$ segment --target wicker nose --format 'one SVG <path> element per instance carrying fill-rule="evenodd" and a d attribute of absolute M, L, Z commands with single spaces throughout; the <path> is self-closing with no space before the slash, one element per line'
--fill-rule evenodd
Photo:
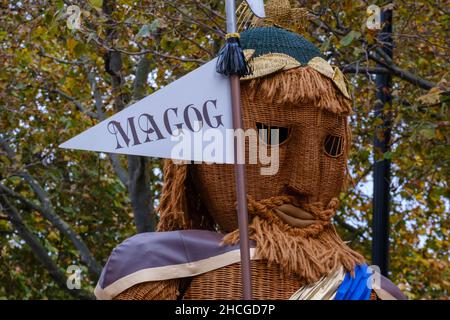
<path fill-rule="evenodd" d="M 316 195 L 319 192 L 317 182 L 320 181 L 320 145 L 318 140 L 317 133 L 312 130 L 297 128 L 294 132 L 295 136 L 292 137 L 291 142 L 293 145 L 289 147 L 290 151 L 288 164 L 289 162 L 291 164 L 289 168 L 290 173 L 287 188 L 301 195 L 312 196 Z"/>
<path fill-rule="evenodd" d="M 294 196 L 300 199 L 300 200 L 311 194 L 306 192 L 305 191 L 303 188 L 299 188 L 296 186 L 291 184 L 287 184 L 285 187 L 285 193 L 291 196 Z"/>

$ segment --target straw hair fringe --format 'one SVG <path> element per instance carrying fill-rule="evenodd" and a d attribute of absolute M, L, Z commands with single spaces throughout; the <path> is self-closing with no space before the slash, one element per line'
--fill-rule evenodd
<path fill-rule="evenodd" d="M 268 99 L 268 103 L 301 105 L 310 104 L 329 111 L 336 114 L 348 115 L 352 112 L 350 100 L 346 99 L 335 86 L 331 79 L 324 76 L 309 66 L 300 67 L 277 73 L 264 77 L 258 78 L 243 82 L 243 86 L 249 86 L 250 90 L 246 90 L 250 95 L 250 100 L 256 97 Z"/>
<path fill-rule="evenodd" d="M 339 266 L 343 266 L 348 272 L 353 272 L 355 265 L 363 263 L 364 259 L 360 254 L 352 250 L 342 241 L 331 223 L 330 219 L 334 214 L 338 203 L 337 199 L 333 199 L 325 209 L 319 204 L 313 204 L 308 208 L 316 217 L 319 221 L 313 225 L 306 228 L 294 228 L 282 222 L 271 210 L 274 206 L 278 206 L 284 203 L 296 203 L 292 198 L 284 196 L 262 200 L 258 202 L 249 196 L 249 213 L 253 218 L 249 226 L 249 239 L 256 241 L 256 256 L 267 260 L 269 264 L 277 264 L 287 274 L 295 274 L 309 283 L 314 282 L 333 271 Z M 224 236 L 223 244 L 236 244 L 239 240 L 239 231 L 236 230 Z"/>
<path fill-rule="evenodd" d="M 186 201 L 186 187 L 187 165 L 183 164 L 177 165 L 170 160 L 165 160 L 163 173 L 164 177 L 164 183 L 160 200 L 160 203 L 157 209 L 160 215 L 160 219 L 157 227 L 157 231 L 183 230 L 191 228 L 186 215 L 187 204 Z"/>
<path fill-rule="evenodd" d="M 215 230 L 214 223 L 200 199 L 200 196 L 196 190 L 189 176 L 189 165 L 185 164 L 175 164 L 171 159 L 166 159 L 164 165 L 163 174 L 164 178 L 164 182 L 159 205 L 156 211 L 159 213 L 159 220 L 156 231 L 167 231 L 193 229 Z"/>

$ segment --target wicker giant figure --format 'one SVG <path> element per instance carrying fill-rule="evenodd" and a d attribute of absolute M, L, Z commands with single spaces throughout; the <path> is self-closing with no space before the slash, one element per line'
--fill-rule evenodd
<path fill-rule="evenodd" d="M 287 1 L 277 1 L 266 6 L 267 19 L 253 19 L 252 26 L 240 34 L 241 45 L 253 71 L 252 75 L 242 78 L 241 85 L 244 129 L 254 129 L 265 134 L 260 136 L 259 147 L 270 146 L 272 133 L 276 129 L 278 139 L 274 139 L 279 148 L 279 167 L 275 174 L 261 175 L 261 164 L 247 164 L 249 227 L 251 243 L 251 260 L 253 295 L 255 299 L 400 299 L 404 296 L 389 280 L 372 272 L 367 266 L 362 256 L 347 246 L 338 235 L 332 223 L 338 204 L 338 196 L 345 186 L 350 134 L 347 118 L 351 112 L 351 103 L 342 72 L 327 62 L 315 46 L 294 31 L 295 9 L 290 8 Z M 117 299 L 242 299 L 234 177 L 233 165 L 223 164 L 189 164 L 177 165 L 169 160 L 164 165 L 164 186 L 159 208 L 160 221 L 157 232 L 140 234 L 125 241 L 114 250 L 104 269 L 96 290 L 97 298 Z M 247 145 L 247 158 L 252 150 Z"/>

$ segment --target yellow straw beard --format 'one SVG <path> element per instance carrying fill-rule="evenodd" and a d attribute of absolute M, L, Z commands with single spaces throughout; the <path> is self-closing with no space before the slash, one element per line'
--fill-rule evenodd
<path fill-rule="evenodd" d="M 276 207 L 288 203 L 294 203 L 294 198 L 287 196 L 280 196 L 258 201 L 249 196 L 249 213 L 251 220 L 249 227 L 249 238 L 256 242 L 256 255 L 269 263 L 278 265 L 285 275 L 295 274 L 307 283 L 313 283 L 342 265 L 347 271 L 352 272 L 356 264 L 362 264 L 365 260 L 361 255 L 350 248 L 340 238 L 330 220 L 334 214 L 337 206 L 337 199 L 332 199 L 326 209 L 317 204 L 303 206 L 317 218 L 317 223 L 304 228 L 292 227 L 281 221 L 272 210 Z M 236 244 L 239 240 L 239 231 L 236 230 L 224 236 L 223 244 Z"/>

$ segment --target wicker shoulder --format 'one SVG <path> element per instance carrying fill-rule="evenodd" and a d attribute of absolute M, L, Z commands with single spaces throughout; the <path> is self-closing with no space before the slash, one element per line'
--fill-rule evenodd
<path fill-rule="evenodd" d="M 222 234 L 204 230 L 180 230 L 167 232 L 151 232 L 138 234 L 124 241 L 113 250 L 103 270 L 94 292 L 98 299 L 176 299 L 180 294 L 180 286 L 183 280 L 239 261 L 240 257 L 238 246 L 221 245 Z"/>
<path fill-rule="evenodd" d="M 171 280 L 155 281 L 151 281 L 137 284 L 129 288 L 118 295 L 113 300 L 175 300 L 179 298 L 180 292 L 180 283 L 183 279 L 169 279 Z"/>

